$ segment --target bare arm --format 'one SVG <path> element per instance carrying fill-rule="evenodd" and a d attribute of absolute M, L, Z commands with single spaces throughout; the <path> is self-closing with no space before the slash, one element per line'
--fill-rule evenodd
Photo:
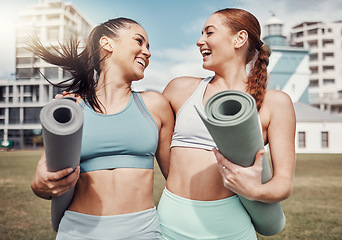
<path fill-rule="evenodd" d="M 142 95 L 145 103 L 157 124 L 159 129 L 158 147 L 156 153 L 156 157 L 158 164 L 165 179 L 167 178 L 169 170 L 170 158 L 170 148 L 171 140 L 173 132 L 174 124 L 174 117 L 169 103 L 165 97 L 159 93 L 155 92 L 144 92 Z"/>
<path fill-rule="evenodd" d="M 163 97 L 164 99 L 163 107 L 161 111 L 160 112 L 160 116 L 162 120 L 161 127 L 159 133 L 159 137 L 158 148 L 156 153 L 156 157 L 161 170 L 165 179 L 167 179 L 170 163 L 170 150 L 171 140 L 173 132 L 174 126 L 174 117 L 170 106 L 167 100 Z"/>
<path fill-rule="evenodd" d="M 71 187 L 75 185 L 79 177 L 80 170 L 78 165 L 74 172 L 72 168 L 68 168 L 57 172 L 49 172 L 47 168 L 46 163 L 45 152 L 39 161 L 37 165 L 36 172 L 31 184 L 31 188 L 34 193 L 39 197 L 46 199 L 50 199 L 53 197 L 59 196 L 71 189 Z"/>
<path fill-rule="evenodd" d="M 258 198 L 262 201 L 273 201 L 282 200 L 288 198 L 292 193 L 295 164 L 295 137 L 296 119 L 292 101 L 288 96 L 288 95 L 282 92 L 275 92 L 268 103 L 271 102 L 270 121 L 267 133 L 268 138 L 273 169 L 273 179 L 265 185 L 265 187 Z"/>

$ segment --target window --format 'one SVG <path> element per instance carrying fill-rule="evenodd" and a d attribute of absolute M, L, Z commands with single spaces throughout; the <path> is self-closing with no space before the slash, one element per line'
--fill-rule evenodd
<path fill-rule="evenodd" d="M 336 68 L 332 65 L 326 65 L 328 66 L 323 66 L 323 71 L 324 73 L 333 72 L 335 69 Z"/>
<path fill-rule="evenodd" d="M 40 78 L 40 73 L 39 70 L 40 72 L 39 68 L 33 68 L 33 78 L 38 79 Z"/>
<path fill-rule="evenodd" d="M 309 60 L 312 61 L 318 60 L 318 53 L 313 53 L 309 54 Z"/>
<path fill-rule="evenodd" d="M 16 78 L 19 79 L 27 79 L 32 77 L 32 69 L 30 68 L 17 68 L 16 73 Z"/>
<path fill-rule="evenodd" d="M 314 29 L 312 29 L 308 30 L 308 35 L 317 35 L 318 31 L 318 28 Z"/>
<path fill-rule="evenodd" d="M 5 124 L 5 108 L 0 108 L 0 124 Z M 2 136 L 1 134 L 0 136 Z"/>
<path fill-rule="evenodd" d="M 334 44 L 334 40 L 332 39 L 323 39 L 322 43 L 323 47 L 333 46 Z"/>
<path fill-rule="evenodd" d="M 323 85 L 330 85 L 335 84 L 335 80 L 333 79 L 323 79 Z"/>
<path fill-rule="evenodd" d="M 334 52 L 327 52 L 323 53 L 323 59 L 325 60 L 329 59 L 333 59 L 334 57 Z"/>
<path fill-rule="evenodd" d="M 312 41 L 308 41 L 309 48 L 317 48 L 318 46 L 318 41 L 316 40 L 310 40 Z"/>
<path fill-rule="evenodd" d="M 297 38 L 302 37 L 304 36 L 304 32 L 298 32 L 296 33 L 295 34 L 295 35 Z"/>
<path fill-rule="evenodd" d="M 9 111 L 9 124 L 19 124 L 20 122 L 20 117 L 19 108 L 10 108 Z"/>
<path fill-rule="evenodd" d="M 301 148 L 305 148 L 306 146 L 306 133 L 304 132 L 298 132 L 298 147 Z"/>
<path fill-rule="evenodd" d="M 6 86 L 0 86 L 0 103 L 3 102 L 5 102 L 7 96 L 6 95 Z"/>
<path fill-rule="evenodd" d="M 320 71 L 318 71 L 318 66 L 310 66 L 311 75 L 312 74 L 316 74 Z"/>
<path fill-rule="evenodd" d="M 328 132 L 321 132 L 321 144 L 322 148 L 328 148 L 329 146 L 329 139 Z"/>
<path fill-rule="evenodd" d="M 319 82 L 318 79 L 313 79 L 315 80 L 310 80 L 309 86 L 312 87 L 318 87 L 319 86 Z"/>
<path fill-rule="evenodd" d="M 45 77 L 50 80 L 54 80 L 58 79 L 58 68 L 56 67 L 46 67 L 45 70 Z"/>
<path fill-rule="evenodd" d="M 24 108 L 24 121 L 23 119 L 24 124 L 36 123 L 40 123 L 40 117 L 39 119 L 40 113 L 41 108 L 37 107 L 26 107 L 28 108 Z"/>

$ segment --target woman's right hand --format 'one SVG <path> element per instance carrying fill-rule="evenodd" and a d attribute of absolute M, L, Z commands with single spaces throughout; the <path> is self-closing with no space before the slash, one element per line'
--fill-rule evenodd
<path fill-rule="evenodd" d="M 46 158 L 44 153 L 38 163 L 33 181 L 32 180 L 31 187 L 32 191 L 39 197 L 46 199 L 51 199 L 52 197 L 56 197 L 61 195 L 65 193 L 69 190 L 76 184 L 79 177 L 80 171 L 79 165 L 75 170 L 71 168 L 64 169 L 60 171 L 56 172 L 49 172 L 46 165 Z"/>

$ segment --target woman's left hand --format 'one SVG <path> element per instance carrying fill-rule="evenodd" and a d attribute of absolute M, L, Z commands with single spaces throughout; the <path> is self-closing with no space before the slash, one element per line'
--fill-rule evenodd
<path fill-rule="evenodd" d="M 242 167 L 238 165 L 231 162 L 222 155 L 217 149 L 212 149 L 217 159 L 219 170 L 222 177 L 224 186 L 235 193 L 244 197 L 250 200 L 258 200 L 259 196 L 261 196 L 263 187 L 261 180 L 262 168 L 263 156 L 266 151 L 262 149 L 256 153 L 254 165 L 250 167 Z"/>

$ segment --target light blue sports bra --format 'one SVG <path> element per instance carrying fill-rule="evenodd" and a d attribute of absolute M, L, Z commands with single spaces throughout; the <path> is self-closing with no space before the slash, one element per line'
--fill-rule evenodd
<path fill-rule="evenodd" d="M 96 112 L 83 101 L 80 105 L 83 109 L 84 113 L 84 118 L 82 142 L 80 163 L 81 173 L 86 172 L 105 169 L 124 168 L 134 168 L 153 169 L 154 165 L 154 158 L 158 143 L 158 128 L 153 118 L 147 109 L 139 93 L 132 91 L 129 102 L 125 108 L 119 113 L 108 115 L 100 114 Z"/>

